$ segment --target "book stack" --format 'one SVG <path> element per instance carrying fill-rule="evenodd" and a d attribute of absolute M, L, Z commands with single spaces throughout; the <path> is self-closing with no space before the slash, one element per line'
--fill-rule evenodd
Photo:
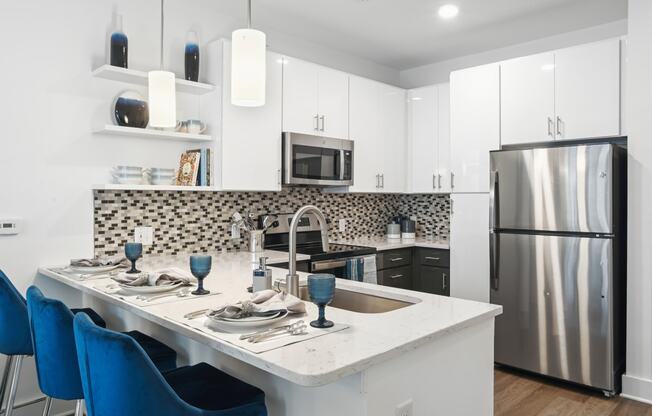
<path fill-rule="evenodd" d="M 185 152 L 181 155 L 179 168 L 176 180 L 176 185 L 181 186 L 211 186 L 211 149 L 193 149 Z"/>

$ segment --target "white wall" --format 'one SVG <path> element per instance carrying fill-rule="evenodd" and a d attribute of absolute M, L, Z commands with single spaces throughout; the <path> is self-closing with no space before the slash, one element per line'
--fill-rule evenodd
<path fill-rule="evenodd" d="M 629 152 L 628 193 L 628 253 L 627 368 L 626 375 L 623 379 L 623 394 L 652 403 L 652 258 L 650 254 L 652 247 L 652 166 L 652 4 L 649 0 L 629 0 L 628 67 L 628 128 L 629 132 L 628 147 Z"/>
<path fill-rule="evenodd" d="M 615 22 L 576 31 L 565 33 L 550 37 L 475 54 L 404 70 L 400 74 L 400 85 L 405 88 L 412 88 L 439 83 L 449 82 L 450 72 L 461 69 L 500 61 L 504 60 L 577 45 L 627 35 L 627 20 L 621 20 Z"/>
<path fill-rule="evenodd" d="M 93 256 L 93 218 L 92 185 L 109 182 L 109 168 L 119 164 L 176 167 L 178 155 L 189 145 L 91 134 L 94 126 L 108 121 L 111 99 L 122 89 L 136 89 L 146 96 L 146 90 L 91 77 L 91 69 L 105 62 L 107 41 L 113 11 L 124 15 L 124 29 L 129 38 L 129 67 L 146 70 L 158 67 L 159 58 L 159 2 L 155 0 L 60 0 L 0 1 L 0 37 L 3 41 L 0 93 L 0 120 L 3 128 L 0 137 L 0 216 L 23 217 L 25 226 L 20 236 L 0 237 L 0 266 L 23 293 L 33 281 L 38 266 L 65 263 L 72 258 Z M 183 48 L 186 32 L 191 29 L 198 31 L 202 42 L 221 37 L 229 37 L 232 30 L 245 23 L 219 12 L 219 0 L 167 0 L 166 5 L 166 66 L 183 75 Z M 277 51 L 316 61 L 383 81 L 397 83 L 399 72 L 364 60 L 279 34 L 269 33 L 269 45 Z M 18 403 L 38 396 L 32 368 L 22 378 Z M 180 96 L 179 116 L 183 119 L 198 113 L 198 98 Z M 18 415 L 40 414 L 40 404 L 29 407 Z"/>

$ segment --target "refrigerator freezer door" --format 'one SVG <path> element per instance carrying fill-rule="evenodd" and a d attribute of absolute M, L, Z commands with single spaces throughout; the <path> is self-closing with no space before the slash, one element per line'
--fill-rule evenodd
<path fill-rule="evenodd" d="M 550 148 L 542 148 L 522 150 L 510 150 L 491 153 L 491 171 L 496 179 L 494 184 L 497 212 L 495 227 L 501 229 L 532 230 L 558 232 L 575 232 L 613 234 L 612 205 L 612 181 L 613 147 L 609 144 L 597 144 Z"/>
<path fill-rule="evenodd" d="M 496 318 L 495 335 L 495 360 L 499 363 L 606 390 L 613 391 L 612 318 L 611 312 L 612 294 L 612 239 L 498 233 L 498 243 L 500 247 L 497 266 L 498 284 L 491 287 L 491 303 L 503 305 L 503 314 Z"/>

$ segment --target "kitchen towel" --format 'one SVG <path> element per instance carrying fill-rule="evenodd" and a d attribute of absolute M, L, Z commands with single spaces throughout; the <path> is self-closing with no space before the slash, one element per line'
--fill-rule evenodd
<path fill-rule="evenodd" d="M 376 256 L 372 255 L 363 258 L 363 273 L 362 282 L 368 283 L 377 284 L 377 275 Z"/>
<path fill-rule="evenodd" d="M 349 258 L 346 262 L 346 268 L 344 278 L 355 281 L 363 281 L 364 266 L 362 258 Z"/>

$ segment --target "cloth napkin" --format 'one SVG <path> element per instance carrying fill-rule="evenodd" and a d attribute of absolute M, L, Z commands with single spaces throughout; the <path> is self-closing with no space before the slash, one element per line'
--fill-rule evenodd
<path fill-rule="evenodd" d="M 172 268 L 151 272 L 143 272 L 136 274 L 120 273 L 118 276 L 112 277 L 113 280 L 123 285 L 136 287 L 141 286 L 161 286 L 174 284 L 178 282 L 182 282 L 181 286 L 189 286 L 196 282 L 196 279 L 180 269 L 176 268 Z"/>
<path fill-rule="evenodd" d="M 240 319 L 254 316 L 258 317 L 273 316 L 279 313 L 287 310 L 289 314 L 302 314 L 306 312 L 305 303 L 296 297 L 283 292 L 279 293 L 271 289 L 254 293 L 250 299 L 227 305 L 209 312 L 207 315 L 213 319 L 227 318 L 232 319 Z"/>
<path fill-rule="evenodd" d="M 77 267 L 101 267 L 112 266 L 129 267 L 129 261 L 124 257 L 120 258 L 95 259 L 74 259 L 70 261 L 70 266 Z"/>

